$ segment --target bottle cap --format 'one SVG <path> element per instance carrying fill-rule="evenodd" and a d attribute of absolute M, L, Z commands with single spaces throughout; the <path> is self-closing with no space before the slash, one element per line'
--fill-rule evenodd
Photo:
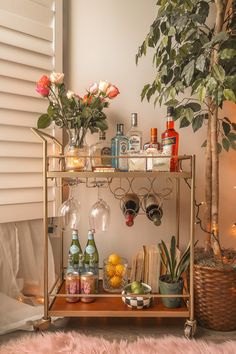
<path fill-rule="evenodd" d="M 125 217 L 126 221 L 126 225 L 130 227 L 131 225 L 132 227 L 134 223 L 133 219 L 134 219 L 133 215 L 132 215 L 128 213 L 127 215 L 126 213 L 126 219 Z"/>
<path fill-rule="evenodd" d="M 101 131 L 100 129 L 99 134 L 99 140 L 106 140 L 106 132 L 105 131 Z"/>
<path fill-rule="evenodd" d="M 124 124 L 118 123 L 117 126 L 117 132 L 121 132 L 119 133 L 123 134 L 124 128 Z"/>
<path fill-rule="evenodd" d="M 131 126 L 135 126 L 133 127 L 137 126 L 138 122 L 138 117 L 137 113 L 132 113 L 131 116 Z"/>
<path fill-rule="evenodd" d="M 157 136 L 157 128 L 151 128 L 151 136 Z"/>
<path fill-rule="evenodd" d="M 93 230 L 89 230 L 88 233 L 88 239 L 90 240 L 94 238 Z"/>
<path fill-rule="evenodd" d="M 174 113 L 174 107 L 170 106 L 168 107 L 167 108 L 167 114 L 169 115 L 173 115 Z"/>

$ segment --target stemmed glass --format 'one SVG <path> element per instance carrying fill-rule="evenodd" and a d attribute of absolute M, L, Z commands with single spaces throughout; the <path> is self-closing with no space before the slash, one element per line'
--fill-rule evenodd
<path fill-rule="evenodd" d="M 100 197 L 100 186 L 96 186 L 98 187 L 98 200 L 91 208 L 89 214 L 89 221 L 90 227 L 96 231 L 107 231 L 110 223 L 110 208 L 108 204 Z"/>
<path fill-rule="evenodd" d="M 73 185 L 69 185 L 69 195 L 67 200 L 62 203 L 59 209 L 59 216 L 61 216 L 61 228 L 65 230 L 68 226 L 72 229 L 78 229 L 78 226 L 80 218 L 80 204 L 76 198 L 74 196 L 74 192 L 77 185 L 75 184 L 71 184 Z"/>

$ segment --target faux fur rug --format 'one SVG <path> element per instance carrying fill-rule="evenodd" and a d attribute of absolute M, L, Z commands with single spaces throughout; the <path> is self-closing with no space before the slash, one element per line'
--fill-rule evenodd
<path fill-rule="evenodd" d="M 121 342 L 116 341 L 110 342 L 102 338 L 94 337 L 89 337 L 73 332 L 64 333 L 60 332 L 46 333 L 24 337 L 20 340 L 8 342 L 7 344 L 0 347 L 0 354 L 85 354 L 181 354 L 236 354 L 236 341 L 231 341 L 220 344 L 207 343 L 201 340 L 189 340 L 184 338 L 180 338 L 172 336 L 167 336 L 160 339 L 148 338 L 141 338 L 134 342 L 120 341 Z"/>

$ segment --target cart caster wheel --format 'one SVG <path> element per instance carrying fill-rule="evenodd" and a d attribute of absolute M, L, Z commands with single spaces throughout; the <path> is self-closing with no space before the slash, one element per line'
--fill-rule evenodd
<path fill-rule="evenodd" d="M 52 325 L 51 320 L 51 318 L 45 319 L 43 318 L 37 321 L 33 322 L 33 325 L 34 331 L 38 332 L 41 331 L 46 330 Z"/>
<path fill-rule="evenodd" d="M 184 334 L 187 339 L 192 339 L 194 336 L 196 332 L 196 321 L 193 321 L 187 320 L 185 324 L 184 330 Z"/>

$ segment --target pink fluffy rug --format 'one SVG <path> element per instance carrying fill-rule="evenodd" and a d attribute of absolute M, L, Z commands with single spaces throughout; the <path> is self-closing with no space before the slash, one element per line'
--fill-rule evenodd
<path fill-rule="evenodd" d="M 148 338 L 141 338 L 134 342 L 120 341 L 121 342 L 116 341 L 110 342 L 102 338 L 82 336 L 76 332 L 69 332 L 67 333 L 57 332 L 55 333 L 44 333 L 25 337 L 20 340 L 8 342 L 8 343 L 0 347 L 0 353 L 3 354 L 73 354 L 178 354 L 182 353 L 187 354 L 236 354 L 236 342 L 231 341 L 220 344 L 207 343 L 201 340 L 188 340 L 184 338 L 180 338 L 171 336 L 167 336 L 160 339 Z"/>

